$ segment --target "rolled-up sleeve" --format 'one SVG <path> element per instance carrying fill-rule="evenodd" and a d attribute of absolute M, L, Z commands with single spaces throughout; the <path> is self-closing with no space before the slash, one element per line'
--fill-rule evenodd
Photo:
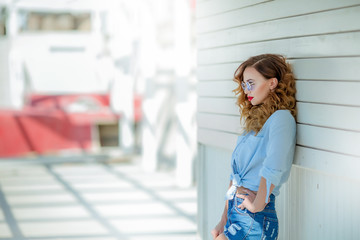
<path fill-rule="evenodd" d="M 281 110 L 274 113 L 273 118 L 270 123 L 269 130 L 269 137 L 267 146 L 266 151 L 266 156 L 261 170 L 260 171 L 260 175 L 266 179 L 266 186 L 267 190 L 266 199 L 267 204 L 270 193 L 270 188 L 272 183 L 275 187 L 281 184 L 287 180 L 291 167 L 293 161 L 296 141 L 296 124 L 295 120 L 289 111 L 285 110 Z"/>

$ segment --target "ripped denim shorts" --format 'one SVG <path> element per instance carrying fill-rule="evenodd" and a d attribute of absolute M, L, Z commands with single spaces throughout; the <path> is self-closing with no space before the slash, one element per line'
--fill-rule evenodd
<path fill-rule="evenodd" d="M 272 240 L 277 239 L 278 235 L 278 221 L 276 212 L 275 207 L 275 197 L 272 193 L 270 196 L 270 202 L 266 206 L 262 212 L 252 213 L 246 209 L 242 210 L 238 207 L 244 200 L 235 196 L 232 200 L 229 200 L 228 207 L 228 219 L 224 231 L 225 236 L 230 240 L 265 240 Z"/>

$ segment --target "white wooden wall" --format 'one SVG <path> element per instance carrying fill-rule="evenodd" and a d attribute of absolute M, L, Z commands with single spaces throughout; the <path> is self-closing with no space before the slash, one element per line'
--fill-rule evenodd
<path fill-rule="evenodd" d="M 198 68 L 198 107 L 199 177 L 199 230 L 204 240 L 211 239 L 209 232 L 220 218 L 224 202 L 223 197 L 227 187 L 231 152 L 235 144 L 237 135 L 241 127 L 239 123 L 239 113 L 235 104 L 233 74 L 239 64 L 250 56 L 266 53 L 276 53 L 285 55 L 293 65 L 296 78 L 298 115 L 296 156 L 289 181 L 282 189 L 277 201 L 277 205 L 280 224 L 280 239 L 286 240 L 323 239 L 360 239 L 360 133 L 360 0 L 339 1 L 335 0 L 276 0 L 272 1 L 262 0 L 198 0 L 197 5 Z"/>

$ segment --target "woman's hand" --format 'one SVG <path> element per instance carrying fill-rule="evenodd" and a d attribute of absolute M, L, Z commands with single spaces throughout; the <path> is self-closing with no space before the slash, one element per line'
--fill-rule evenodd
<path fill-rule="evenodd" d="M 225 223 L 222 219 L 215 227 L 216 228 L 212 229 L 211 234 L 214 240 L 222 233 L 224 232 L 224 227 L 226 223 L 226 220 Z"/>
<path fill-rule="evenodd" d="M 244 191 L 248 194 L 237 194 L 237 198 L 238 197 L 245 200 L 238 206 L 242 210 L 246 208 L 249 211 L 253 213 L 255 213 L 257 209 L 255 208 L 254 201 L 256 197 L 256 194 L 255 194 L 251 191 L 247 189 Z"/>
<path fill-rule="evenodd" d="M 267 201 L 265 201 L 267 192 L 266 185 L 266 179 L 262 177 L 261 178 L 259 188 L 256 194 L 250 190 L 245 188 L 246 194 L 244 195 L 237 194 L 238 197 L 244 199 L 244 200 L 238 207 L 242 209 L 246 209 L 245 208 L 249 211 L 253 213 L 262 211 L 265 207 L 267 205 L 266 202 L 270 202 L 270 198 L 269 196 Z M 270 191 L 268 194 L 270 195 L 275 187 L 272 183 L 270 187 Z"/>

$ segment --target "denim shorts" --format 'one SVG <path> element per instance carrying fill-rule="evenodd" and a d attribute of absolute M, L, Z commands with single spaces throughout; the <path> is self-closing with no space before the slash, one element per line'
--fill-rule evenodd
<path fill-rule="evenodd" d="M 262 239 L 270 240 L 277 239 L 278 235 L 278 220 L 275 208 L 275 197 L 272 193 L 270 196 L 270 202 L 266 206 L 262 212 L 252 213 L 246 209 L 242 210 L 238 207 L 243 201 L 243 199 L 236 197 L 228 202 L 228 213 L 227 211 L 228 219 L 226 225 L 224 229 L 224 233 L 229 240 L 244 240 L 242 239 L 251 240 L 264 240 Z"/>

